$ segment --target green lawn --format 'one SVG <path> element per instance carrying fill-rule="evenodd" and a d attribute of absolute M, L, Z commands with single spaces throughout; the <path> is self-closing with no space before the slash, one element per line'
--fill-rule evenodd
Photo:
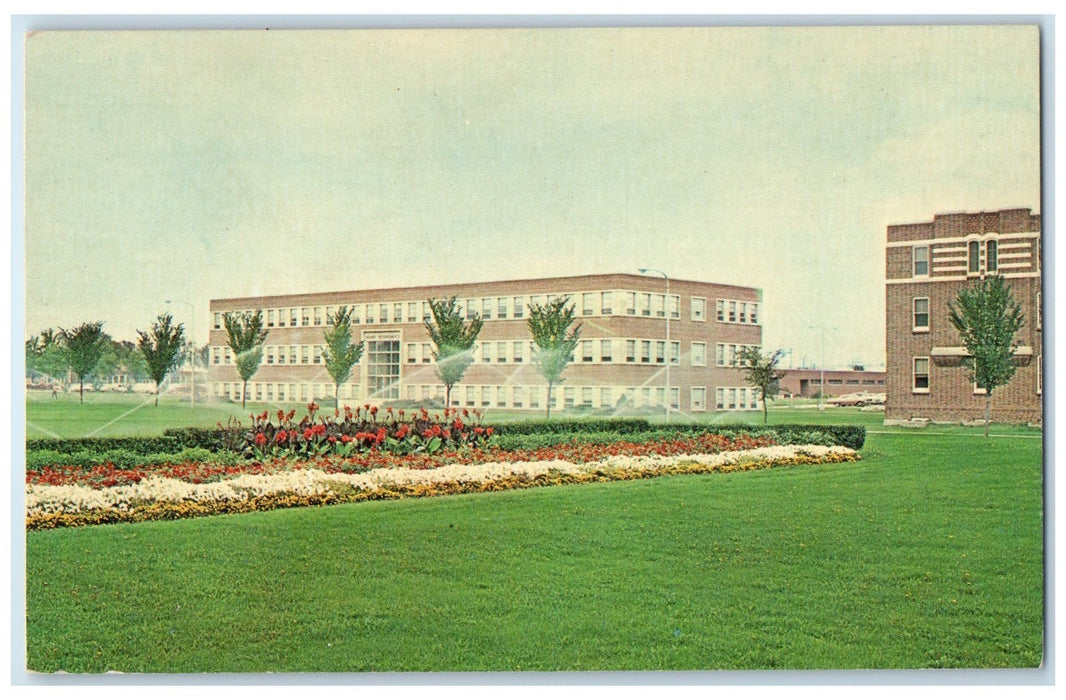
<path fill-rule="evenodd" d="M 26 533 L 28 668 L 35 670 L 162 672 L 927 668 L 1034 667 L 1042 662 L 1043 587 L 1041 442 L 1023 435 L 985 440 L 974 429 L 945 434 L 889 431 L 869 436 L 863 462 L 733 474 L 679 477 L 138 524 Z"/>
<path fill-rule="evenodd" d="M 77 394 L 51 399 L 47 392 L 33 392 L 26 401 L 27 438 L 61 437 L 70 438 L 89 436 L 108 437 L 161 434 L 165 428 L 187 426 L 212 427 L 218 422 L 224 423 L 232 416 L 248 424 L 248 414 L 295 408 L 302 416 L 303 408 L 292 404 L 249 403 L 246 409 L 235 403 L 215 400 L 198 402 L 195 407 L 172 396 L 162 396 L 158 407 L 153 405 L 154 396 L 88 393 L 83 404 L 79 404 Z M 771 405 L 769 423 L 862 424 L 870 430 L 913 433 L 914 429 L 883 427 L 883 412 L 861 411 L 856 408 L 829 408 L 819 411 L 814 403 L 797 401 L 794 408 L 786 399 Z M 674 421 L 681 423 L 762 423 L 762 412 L 735 412 L 674 415 Z M 544 417 L 542 412 L 525 412 L 488 409 L 485 419 L 488 423 Z M 1040 436 L 1040 429 L 997 425 L 992 427 L 995 434 Z M 923 431 L 973 433 L 971 429 L 954 426 L 929 426 Z M 648 418 L 657 423 L 665 422 L 662 414 Z M 555 417 L 572 415 L 555 413 Z"/>

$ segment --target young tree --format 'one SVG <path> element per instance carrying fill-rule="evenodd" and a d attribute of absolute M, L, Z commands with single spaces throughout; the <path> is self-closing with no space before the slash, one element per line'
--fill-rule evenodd
<path fill-rule="evenodd" d="M 184 340 L 184 326 L 180 323 L 174 326 L 172 317 L 168 312 L 158 316 L 151 330 L 147 332 L 138 330 L 138 346 L 143 357 L 149 375 L 157 385 L 155 403 L 157 407 L 161 382 L 171 372 L 181 359 Z"/>
<path fill-rule="evenodd" d="M 68 367 L 63 350 L 61 335 L 49 328 L 41 332 L 38 342 L 37 354 L 34 360 L 34 370 L 38 373 L 48 376 L 54 381 L 62 377 L 68 371 Z"/>
<path fill-rule="evenodd" d="M 548 382 L 546 417 L 550 419 L 553 386 L 563 381 L 561 376 L 570 362 L 578 341 L 581 324 L 571 330 L 570 327 L 574 319 L 574 306 L 568 303 L 570 297 L 557 297 L 544 305 L 534 304 L 529 307 L 528 327 L 538 350 L 533 358 L 539 372 Z"/>
<path fill-rule="evenodd" d="M 432 299 L 428 300 L 433 320 L 425 322 L 425 326 L 436 349 L 433 355 L 437 368 L 437 375 L 446 387 L 445 400 L 445 408 L 451 407 L 450 398 L 452 387 L 460 381 L 473 360 L 472 350 L 483 325 L 480 315 L 474 314 L 469 322 L 464 321 L 460 313 L 455 296 L 448 299 Z"/>
<path fill-rule="evenodd" d="M 969 369 L 972 382 L 986 391 L 985 434 L 987 438 L 993 389 L 1008 383 L 1015 371 L 1013 360 L 1016 348 L 1014 337 L 1025 321 L 1020 306 L 1001 276 L 993 275 L 976 281 L 970 286 L 959 291 L 954 303 L 949 303 L 949 320 L 959 333 L 968 353 L 962 364 Z"/>
<path fill-rule="evenodd" d="M 234 354 L 238 372 L 242 380 L 242 409 L 246 404 L 247 381 L 255 374 L 262 360 L 263 348 L 268 332 L 263 326 L 263 312 L 258 310 L 252 311 L 224 313 L 222 319 L 227 335 L 227 342 Z"/>
<path fill-rule="evenodd" d="M 364 343 L 352 343 L 351 309 L 343 305 L 327 318 L 330 328 L 324 331 L 325 349 L 323 355 L 327 371 L 333 379 L 335 384 L 335 407 L 339 409 L 339 386 L 349 378 L 352 368 L 363 355 Z"/>
<path fill-rule="evenodd" d="M 95 368 L 105 348 L 104 341 L 104 335 L 102 331 L 103 321 L 83 323 L 83 324 L 71 330 L 60 329 L 59 334 L 63 355 L 68 367 L 79 378 L 79 402 L 83 403 L 84 380 Z"/>
<path fill-rule="evenodd" d="M 759 391 L 760 399 L 763 405 L 764 419 L 764 424 L 768 423 L 768 409 L 767 402 L 777 396 L 780 391 L 780 379 L 784 377 L 784 373 L 777 370 L 778 365 L 783 355 L 783 351 L 779 350 L 765 355 L 756 346 L 746 346 L 737 354 L 737 363 L 745 372 L 745 380 Z"/>

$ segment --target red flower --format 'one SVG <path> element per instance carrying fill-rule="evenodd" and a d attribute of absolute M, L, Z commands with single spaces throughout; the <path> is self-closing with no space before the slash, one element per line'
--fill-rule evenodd
<path fill-rule="evenodd" d="M 261 432 L 256 435 L 255 441 L 256 445 L 261 446 L 265 444 L 267 439 L 265 435 Z"/>
<path fill-rule="evenodd" d="M 309 441 L 311 440 L 314 434 L 311 428 L 306 428 L 303 434 L 304 440 Z"/>
<path fill-rule="evenodd" d="M 352 437 L 348 436 L 349 435 L 343 434 L 340 439 L 343 444 L 347 444 L 351 442 L 352 442 Z"/>
<path fill-rule="evenodd" d="M 285 430 L 281 430 L 276 436 L 275 440 L 279 443 L 284 443 L 288 438 L 288 434 Z"/>
<path fill-rule="evenodd" d="M 494 430 L 492 427 L 486 427 L 485 430 L 486 435 L 490 436 L 493 434 Z"/>

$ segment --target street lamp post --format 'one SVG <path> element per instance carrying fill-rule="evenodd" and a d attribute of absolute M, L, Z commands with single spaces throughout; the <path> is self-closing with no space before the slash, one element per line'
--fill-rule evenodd
<path fill-rule="evenodd" d="M 195 309 L 191 303 L 183 300 L 171 300 L 169 299 L 164 301 L 169 305 L 175 303 L 183 304 L 189 307 L 190 311 L 191 324 L 189 336 L 189 341 L 192 346 L 193 352 L 191 360 L 192 369 L 191 374 L 191 406 L 195 408 L 196 374 L 196 364 L 195 360 L 196 354 L 196 348 L 193 336 L 195 325 Z"/>
<path fill-rule="evenodd" d="M 664 313 L 666 326 L 665 330 L 666 334 L 666 351 L 665 355 L 666 363 L 665 381 L 666 385 L 666 421 L 669 425 L 671 418 L 672 394 L 670 382 L 670 367 L 672 359 L 670 332 L 670 280 L 666 273 L 660 270 L 648 268 L 641 268 L 638 270 L 641 274 L 654 273 L 660 275 L 664 278 L 666 286 L 666 294 L 664 302 Z"/>
<path fill-rule="evenodd" d="M 823 326 L 809 326 L 809 329 L 821 330 L 821 346 L 820 369 L 819 411 L 824 410 L 824 403 L 825 382 L 824 378 L 825 364 L 825 338 L 826 330 L 838 330 L 834 327 L 827 328 Z"/>

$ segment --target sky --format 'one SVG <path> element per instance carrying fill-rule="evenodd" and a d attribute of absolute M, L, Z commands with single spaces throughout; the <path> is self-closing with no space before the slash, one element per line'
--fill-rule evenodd
<path fill-rule="evenodd" d="M 376 288 L 661 269 L 672 277 L 761 288 L 764 348 L 790 351 L 784 365 L 884 366 L 884 249 L 888 225 L 929 221 L 938 213 L 1040 207 L 1039 35 L 1035 26 L 775 27 L 294 31 L 41 32 L 26 38 L 25 335 L 100 319 L 112 337 L 130 339 L 169 309 L 204 343 L 211 298 Z"/>

